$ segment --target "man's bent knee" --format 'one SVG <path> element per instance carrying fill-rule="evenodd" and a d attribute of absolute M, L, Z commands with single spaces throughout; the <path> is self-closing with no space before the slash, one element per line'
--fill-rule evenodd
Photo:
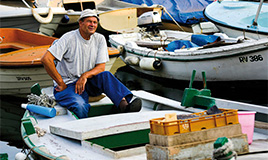
<path fill-rule="evenodd" d="M 85 103 L 74 102 L 71 106 L 67 107 L 68 109 L 69 110 L 75 113 L 76 116 L 81 119 L 82 118 L 86 118 L 88 117 L 88 113 L 89 111 L 90 105 Z"/>

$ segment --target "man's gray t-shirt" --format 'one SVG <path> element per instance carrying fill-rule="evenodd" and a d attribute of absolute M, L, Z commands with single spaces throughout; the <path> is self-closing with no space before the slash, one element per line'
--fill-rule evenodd
<path fill-rule="evenodd" d="M 79 29 L 72 31 L 65 34 L 54 44 L 48 49 L 52 54 L 58 61 L 56 68 L 59 73 L 62 77 L 65 84 L 69 84 L 76 81 L 83 73 L 90 70 L 94 68 L 96 64 L 105 63 L 109 61 L 109 57 L 107 47 L 106 41 L 103 35 L 95 32 L 90 38 L 90 40 L 85 40 L 80 34 Z M 57 84 L 54 80 L 55 87 Z"/>

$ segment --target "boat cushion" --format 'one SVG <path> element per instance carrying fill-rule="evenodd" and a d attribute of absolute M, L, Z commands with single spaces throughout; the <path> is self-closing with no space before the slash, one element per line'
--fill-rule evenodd
<path fill-rule="evenodd" d="M 194 35 L 194 33 L 191 37 L 191 42 L 199 46 L 203 46 L 208 44 L 211 43 L 218 41 L 222 40 L 221 39 L 219 36 L 211 35 Z"/>
<path fill-rule="evenodd" d="M 177 49 L 188 48 L 199 47 L 199 46 L 195 44 L 188 40 L 177 40 L 170 42 L 168 45 L 168 47 L 166 47 L 166 51 L 167 50 L 171 52 L 175 52 L 173 51 Z"/>

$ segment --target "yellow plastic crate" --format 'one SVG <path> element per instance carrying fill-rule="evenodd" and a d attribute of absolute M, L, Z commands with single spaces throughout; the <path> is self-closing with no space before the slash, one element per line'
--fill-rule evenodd
<path fill-rule="evenodd" d="M 222 113 L 211 115 L 207 115 L 207 111 L 195 113 L 191 114 L 193 115 L 197 115 L 198 117 L 186 119 L 172 121 L 166 122 L 162 121 L 166 118 L 163 117 L 161 118 L 151 119 L 150 122 L 150 127 L 151 133 L 155 134 L 164 135 L 172 135 L 176 134 L 189 132 L 198 131 L 205 129 L 209 129 L 217 127 L 226 126 L 226 125 L 235 124 L 239 123 L 237 110 L 231 109 L 219 109 L 224 112 Z"/>

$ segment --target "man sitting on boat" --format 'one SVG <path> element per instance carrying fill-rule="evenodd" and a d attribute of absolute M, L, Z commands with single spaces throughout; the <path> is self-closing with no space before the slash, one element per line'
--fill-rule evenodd
<path fill-rule="evenodd" d="M 76 114 L 80 118 L 86 118 L 90 109 L 90 105 L 88 101 L 89 96 L 97 96 L 105 93 L 119 109 L 122 112 L 131 112 L 140 111 L 141 107 L 141 100 L 137 98 L 130 103 L 133 95 L 124 85 L 109 72 L 105 70 L 105 63 L 109 61 L 106 41 L 103 35 L 96 32 L 98 24 L 99 18 L 93 10 L 87 9 L 81 13 L 79 20 L 78 18 L 79 25 L 78 29 L 65 33 L 56 43 L 52 45 L 44 55 L 41 60 L 47 72 L 54 79 L 54 95 L 58 103 Z M 58 63 L 55 67 L 54 60 Z"/>

